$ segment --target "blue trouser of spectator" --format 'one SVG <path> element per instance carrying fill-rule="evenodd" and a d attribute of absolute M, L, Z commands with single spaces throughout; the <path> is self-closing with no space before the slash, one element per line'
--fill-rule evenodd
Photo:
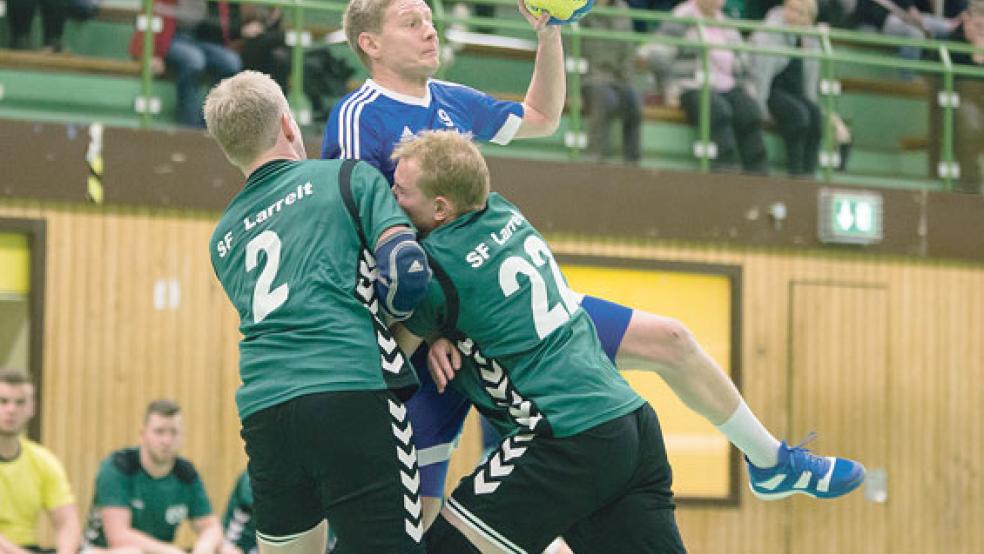
<path fill-rule="evenodd" d="M 207 69 L 219 79 L 233 75 L 240 71 L 242 63 L 238 54 L 222 45 L 199 40 L 187 33 L 179 31 L 175 33 L 166 58 L 167 65 L 176 77 L 176 120 L 183 125 L 198 127 L 204 127 L 200 89 L 201 80 Z"/>

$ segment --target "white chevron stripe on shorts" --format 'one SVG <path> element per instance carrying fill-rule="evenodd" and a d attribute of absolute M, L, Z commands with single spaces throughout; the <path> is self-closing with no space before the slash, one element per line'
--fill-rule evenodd
<path fill-rule="evenodd" d="M 516 554 L 526 554 L 526 551 L 510 541 L 476 516 L 469 511 L 452 497 L 447 500 L 447 508 L 472 529 L 499 548 L 504 552 Z"/>
<path fill-rule="evenodd" d="M 406 405 L 387 399 L 390 414 L 392 420 L 391 427 L 394 437 L 398 442 L 396 449 L 397 458 L 400 464 L 400 479 L 405 491 L 403 498 L 404 507 L 407 514 L 405 518 L 405 531 L 415 542 L 420 543 L 423 535 L 422 506 L 419 494 L 420 480 L 416 447 L 411 443 L 412 427 L 407 417 Z"/>

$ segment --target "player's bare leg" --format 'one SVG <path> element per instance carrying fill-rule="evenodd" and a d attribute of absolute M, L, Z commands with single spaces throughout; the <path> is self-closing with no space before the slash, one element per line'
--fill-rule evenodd
<path fill-rule="evenodd" d="M 430 497 L 421 495 L 422 507 L 422 520 L 425 530 L 431 526 L 431 525 L 440 513 L 443 503 L 443 498 L 437 497 Z"/>
<path fill-rule="evenodd" d="M 257 542 L 260 554 L 323 554 L 326 550 L 328 525 L 326 520 L 322 520 L 319 524 L 309 530 L 287 537 L 270 537 L 257 533 Z"/>
<path fill-rule="evenodd" d="M 848 459 L 817 456 L 800 447 L 788 447 L 785 442 L 780 443 L 762 424 L 747 405 L 732 381 L 716 362 L 702 349 L 688 329 L 678 320 L 634 310 L 617 353 L 618 367 L 636 367 L 657 372 L 678 397 L 691 409 L 706 418 L 743 453 L 749 463 L 750 485 L 755 495 L 763 499 L 779 499 L 798 492 L 819 498 L 834 498 L 854 490 L 864 479 L 865 470 L 861 464 Z"/>
<path fill-rule="evenodd" d="M 618 351 L 617 362 L 618 367 L 637 367 L 654 370 L 661 376 L 685 404 L 715 425 L 720 425 L 736 410 L 742 399 L 740 394 L 729 377 L 699 345 L 688 328 L 674 319 L 635 309 Z"/>

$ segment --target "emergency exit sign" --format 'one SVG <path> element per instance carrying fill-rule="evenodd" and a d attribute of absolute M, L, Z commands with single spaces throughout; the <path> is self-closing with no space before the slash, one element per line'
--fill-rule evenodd
<path fill-rule="evenodd" d="M 873 244 L 881 241 L 883 237 L 883 205 L 882 196 L 876 193 L 826 189 L 819 190 L 818 207 L 818 229 L 819 239 L 825 243 L 854 244 Z"/>

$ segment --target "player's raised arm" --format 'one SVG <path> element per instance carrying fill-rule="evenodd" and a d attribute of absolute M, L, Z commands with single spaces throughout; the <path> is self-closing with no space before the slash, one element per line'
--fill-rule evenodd
<path fill-rule="evenodd" d="M 551 16 L 544 12 L 539 19 L 534 17 L 525 6 L 523 0 L 517 0 L 519 10 L 535 29 L 537 33 L 538 44 L 532 77 L 523 102 L 524 114 L 515 138 L 531 138 L 551 135 L 558 129 L 566 97 L 566 78 L 563 49 L 559 25 L 546 25 Z"/>

